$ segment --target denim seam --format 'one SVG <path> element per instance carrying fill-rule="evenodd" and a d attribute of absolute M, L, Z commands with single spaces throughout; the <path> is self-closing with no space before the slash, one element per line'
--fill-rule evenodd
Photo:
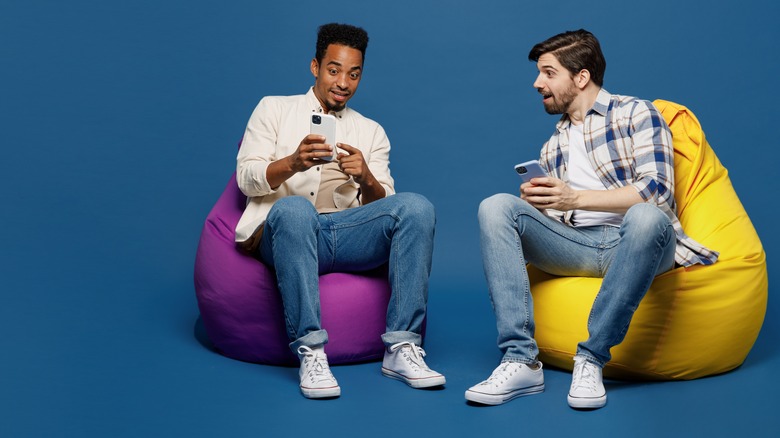
<path fill-rule="evenodd" d="M 550 231 L 562 238 L 579 244 L 593 248 L 599 248 L 599 245 L 594 245 L 592 241 L 586 241 L 579 239 L 573 239 L 569 236 L 560 233 L 556 230 L 548 226 L 548 225 L 545 221 L 541 221 L 529 214 L 521 211 L 514 213 L 513 221 L 517 224 L 518 223 L 517 218 L 524 216 L 529 218 L 548 229 Z M 576 227 L 572 227 L 572 228 L 576 230 Z"/>
<path fill-rule="evenodd" d="M 534 358 L 529 362 L 522 361 L 522 363 L 532 364 L 536 361 L 536 357 L 538 354 L 538 347 L 534 338 L 534 334 L 530 333 L 529 326 L 531 319 L 529 302 L 529 298 L 531 294 L 530 289 L 530 284 L 527 279 L 526 284 L 522 285 L 523 290 L 522 290 L 525 312 L 523 326 L 523 332 L 530 341 L 530 345 L 528 349 L 529 354 L 533 354 Z M 538 223 L 541 223 L 531 216 L 522 212 L 520 212 L 514 215 L 513 220 L 515 227 L 516 249 L 522 261 L 527 262 L 522 249 L 521 238 L 523 232 L 520 228 L 518 218 L 521 216 L 525 216 L 534 220 Z M 526 224 L 524 220 L 522 224 Z M 543 225 L 549 229 L 544 223 Z"/>
<path fill-rule="evenodd" d="M 662 252 L 664 246 L 661 241 L 665 239 L 665 233 L 660 233 L 656 241 L 656 249 L 653 253 L 652 264 L 656 264 Z M 618 336 L 616 338 L 623 340 L 630 326 L 631 321 L 633 317 L 627 321 L 621 329 Z M 649 290 L 653 280 L 655 279 L 655 275 L 646 280 L 644 287 L 645 291 Z M 588 320 L 588 326 L 590 326 L 592 322 L 593 314 L 591 310 Z M 601 294 L 601 289 L 600 287 L 596 297 L 594 300 L 594 304 L 596 302 Z M 618 345 L 615 342 L 615 338 L 609 340 L 610 344 Z M 638 306 L 636 306 L 632 309 L 632 315 L 637 311 Z M 674 228 L 669 224 L 666 228 L 672 227 L 672 233 L 674 236 Z M 593 360 L 597 363 L 600 363 L 600 361 Z M 582 355 L 584 356 L 591 357 L 588 355 Z"/>
<path fill-rule="evenodd" d="M 401 305 L 400 300 L 401 294 L 398 292 L 404 289 L 401 288 L 401 280 L 397 268 L 399 264 L 398 255 L 398 251 L 394 251 L 391 249 L 390 254 L 393 258 L 392 263 L 393 280 L 391 286 L 392 290 L 391 295 L 394 299 L 393 301 L 394 309 L 393 313 L 394 317 L 394 321 L 390 327 L 397 327 L 399 321 Z M 371 221 L 378 219 L 380 217 L 389 216 L 394 219 L 393 236 L 397 231 L 400 219 L 397 215 L 386 213 L 372 218 Z M 367 223 L 368 221 L 362 222 Z"/>
<path fill-rule="evenodd" d="M 525 311 L 523 327 L 523 333 L 533 341 L 533 337 L 529 333 L 528 326 L 530 318 L 528 302 L 528 297 L 530 294 L 529 285 L 527 281 L 526 284 L 522 285 L 523 290 L 522 291 Z M 526 261 L 522 250 L 521 240 L 521 236 L 522 232 L 519 228 L 519 225 L 517 219 L 520 215 L 517 215 L 514 219 L 516 234 L 515 233 L 516 246 L 516 250 L 518 251 L 521 260 Z"/>
<path fill-rule="evenodd" d="M 665 233 L 660 233 L 660 234 L 656 241 L 656 250 L 654 253 L 653 264 L 656 265 L 657 264 L 663 250 L 662 240 L 666 239 L 665 238 Z M 625 336 L 630 325 L 631 319 L 629 320 L 622 329 L 620 333 L 620 337 L 622 340 Z M 646 281 L 644 289 L 647 291 L 655 278 L 655 275 L 647 279 L 650 281 Z M 632 314 L 636 311 L 637 307 L 634 307 Z M 657 273 L 658 266 L 656 266 L 656 271 Z M 672 225 L 668 225 L 670 226 L 664 228 L 668 228 Z"/>
<path fill-rule="evenodd" d="M 283 314 L 286 328 L 289 339 L 297 339 L 297 335 L 296 331 L 291 322 L 286 306 L 282 306 Z M 272 244 L 272 252 L 276 253 L 275 252 L 275 248 L 278 242 L 274 235 L 273 237 L 274 231 L 271 227 L 266 231 L 270 231 L 272 235 L 271 246 Z M 281 289 L 282 285 L 277 275 L 275 275 L 276 278 L 277 288 Z"/>
<path fill-rule="evenodd" d="M 385 217 L 386 216 L 391 217 L 396 223 L 401 219 L 396 215 L 390 212 L 386 212 L 362 221 L 356 222 L 344 223 L 336 225 L 331 223 L 331 229 L 338 229 L 349 228 L 363 225 Z"/>
<path fill-rule="evenodd" d="M 536 364 L 539 360 L 531 359 L 524 359 L 512 357 L 507 358 L 506 355 L 505 357 L 501 359 L 501 363 L 519 363 L 528 365 L 532 365 Z"/>

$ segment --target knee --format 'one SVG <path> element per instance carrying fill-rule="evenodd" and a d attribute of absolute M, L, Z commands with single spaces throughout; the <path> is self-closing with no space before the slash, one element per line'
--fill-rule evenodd
<path fill-rule="evenodd" d="M 288 226 L 292 229 L 301 229 L 301 227 L 314 226 L 318 223 L 316 210 L 310 201 L 300 196 L 289 196 L 280 199 L 275 202 L 268 215 L 267 219 L 267 223 L 277 229 Z"/>
<path fill-rule="evenodd" d="M 397 205 L 397 213 L 399 217 L 422 226 L 426 226 L 432 228 L 435 226 L 435 209 L 433 205 L 427 198 L 422 195 L 414 193 L 399 193 L 392 196 Z"/>
<path fill-rule="evenodd" d="M 642 203 L 631 206 L 624 216 L 623 227 L 626 232 L 631 232 L 649 237 L 661 235 L 670 232 L 672 225 L 670 218 L 661 209 L 654 205 L 647 203 Z"/>
<path fill-rule="evenodd" d="M 507 220 L 514 221 L 517 214 L 527 208 L 533 208 L 527 202 L 516 196 L 504 193 L 497 194 L 485 199 L 480 203 L 478 211 L 478 219 L 480 224 L 490 226 L 490 224 Z"/>

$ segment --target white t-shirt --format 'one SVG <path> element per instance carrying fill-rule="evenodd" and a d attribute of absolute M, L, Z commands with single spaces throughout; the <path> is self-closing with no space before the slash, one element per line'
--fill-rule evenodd
<path fill-rule="evenodd" d="M 597 175 L 590 162 L 586 150 L 582 125 L 571 124 L 569 128 L 569 153 L 568 174 L 569 184 L 572 189 L 579 190 L 607 190 Z M 572 224 L 577 227 L 604 225 L 618 226 L 622 223 L 623 215 L 617 213 L 582 210 L 574 210 L 572 214 Z"/>

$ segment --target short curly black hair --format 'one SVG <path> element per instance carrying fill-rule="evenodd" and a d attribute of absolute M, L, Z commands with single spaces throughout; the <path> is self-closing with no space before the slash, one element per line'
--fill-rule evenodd
<path fill-rule="evenodd" d="M 320 64 L 329 45 L 334 44 L 344 45 L 361 51 L 363 60 L 364 60 L 369 38 L 367 32 L 362 28 L 346 24 L 330 23 L 319 27 L 316 47 L 315 58 Z"/>

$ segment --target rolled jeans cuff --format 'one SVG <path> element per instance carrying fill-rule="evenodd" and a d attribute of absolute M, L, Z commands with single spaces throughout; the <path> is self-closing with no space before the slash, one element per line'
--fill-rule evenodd
<path fill-rule="evenodd" d="M 405 331 L 393 331 L 384 333 L 381 337 L 384 344 L 386 348 L 398 343 L 405 342 L 410 342 L 415 345 L 420 346 L 422 341 L 421 335 L 413 332 Z"/>
<path fill-rule="evenodd" d="M 314 348 L 328 343 L 328 336 L 326 330 L 317 330 L 309 333 L 302 337 L 297 339 L 289 344 L 290 348 L 294 354 L 298 355 L 298 348 L 301 346 L 305 346 L 310 348 Z"/>
<path fill-rule="evenodd" d="M 539 362 L 538 361 L 537 359 L 531 359 L 524 357 L 516 357 L 504 355 L 501 360 L 501 363 L 509 362 L 514 363 L 518 363 L 528 365 L 534 365 Z"/>

